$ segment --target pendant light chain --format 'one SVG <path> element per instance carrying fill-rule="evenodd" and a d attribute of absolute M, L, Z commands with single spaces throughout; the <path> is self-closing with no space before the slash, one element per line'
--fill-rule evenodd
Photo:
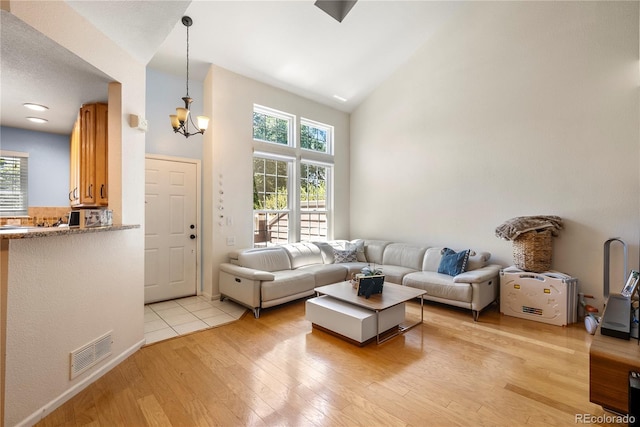
<path fill-rule="evenodd" d="M 189 97 L 189 26 L 186 26 L 187 32 L 187 43 L 186 62 L 186 96 Z"/>

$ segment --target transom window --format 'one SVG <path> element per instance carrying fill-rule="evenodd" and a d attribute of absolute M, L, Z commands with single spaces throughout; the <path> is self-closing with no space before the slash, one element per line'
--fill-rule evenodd
<path fill-rule="evenodd" d="M 253 114 L 253 138 L 255 140 L 288 146 L 293 146 L 293 131 L 294 117 L 285 113 L 279 112 L 265 107 L 255 106 Z"/>
<path fill-rule="evenodd" d="M 7 151 L 0 151 L 0 216 L 24 216 L 28 215 L 28 153 L 24 153 Z"/>
<path fill-rule="evenodd" d="M 308 150 L 325 153 L 331 153 L 331 144 L 332 128 L 322 124 L 303 119 L 301 121 L 301 131 L 300 136 L 301 148 Z"/>
<path fill-rule="evenodd" d="M 255 248 L 298 241 L 323 241 L 328 239 L 331 233 L 331 214 L 332 202 L 330 189 L 333 167 L 332 147 L 333 127 L 306 119 L 300 119 L 300 128 L 296 128 L 296 116 L 264 107 L 255 105 L 253 115 L 254 158 L 253 163 L 253 231 Z M 299 145 L 294 138 L 295 134 L 301 136 Z"/>

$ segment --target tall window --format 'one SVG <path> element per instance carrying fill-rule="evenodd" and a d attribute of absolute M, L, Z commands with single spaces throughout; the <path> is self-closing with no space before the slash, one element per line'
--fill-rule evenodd
<path fill-rule="evenodd" d="M 24 153 L 4 151 L 0 151 L 0 216 L 26 216 L 28 213 L 28 153 Z"/>
<path fill-rule="evenodd" d="M 300 119 L 300 128 L 296 126 L 296 116 L 265 107 L 255 105 L 253 115 L 253 128 L 254 150 L 253 179 L 254 247 L 260 247 L 298 241 L 312 241 L 327 240 L 330 233 L 330 213 L 331 209 L 330 184 L 333 160 L 332 153 L 333 127 L 306 119 Z M 296 134 L 300 136 L 299 144 L 296 140 Z"/>
<path fill-rule="evenodd" d="M 327 201 L 328 191 L 327 184 L 330 167 L 302 162 L 299 184 L 300 192 L 300 241 L 323 241 L 327 239 L 327 220 L 328 212 Z"/>
<path fill-rule="evenodd" d="M 287 243 L 289 239 L 289 221 L 290 217 L 289 188 L 290 162 L 266 157 L 254 157 L 253 176 L 254 241 L 254 247 L 264 247 L 273 244 Z"/>

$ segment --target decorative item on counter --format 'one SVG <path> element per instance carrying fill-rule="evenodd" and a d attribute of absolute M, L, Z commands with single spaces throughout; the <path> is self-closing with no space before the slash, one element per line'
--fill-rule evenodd
<path fill-rule="evenodd" d="M 109 209 L 88 209 L 84 211 L 84 227 L 91 227 L 112 226 L 112 221 L 113 211 Z"/>

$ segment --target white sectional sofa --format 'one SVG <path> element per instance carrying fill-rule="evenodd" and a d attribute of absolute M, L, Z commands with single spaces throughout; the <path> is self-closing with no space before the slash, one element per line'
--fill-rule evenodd
<path fill-rule="evenodd" d="M 356 240 L 352 241 L 338 240 L 339 241 L 313 243 L 303 242 L 270 247 L 239 250 L 229 254 L 229 262 L 220 265 L 219 283 L 221 300 L 229 298 L 252 309 L 256 318 L 260 316 L 260 309 L 271 307 L 297 299 L 313 295 L 315 287 L 348 280 L 353 273 L 358 273 L 366 266 L 382 269 L 386 281 L 427 290 L 425 299 L 471 309 L 474 320 L 478 320 L 479 312 L 498 298 L 500 265 L 489 263 L 490 253 L 470 251 L 464 272 L 454 275 L 439 273 L 444 248 L 411 245 L 403 243 L 375 240 Z"/>

